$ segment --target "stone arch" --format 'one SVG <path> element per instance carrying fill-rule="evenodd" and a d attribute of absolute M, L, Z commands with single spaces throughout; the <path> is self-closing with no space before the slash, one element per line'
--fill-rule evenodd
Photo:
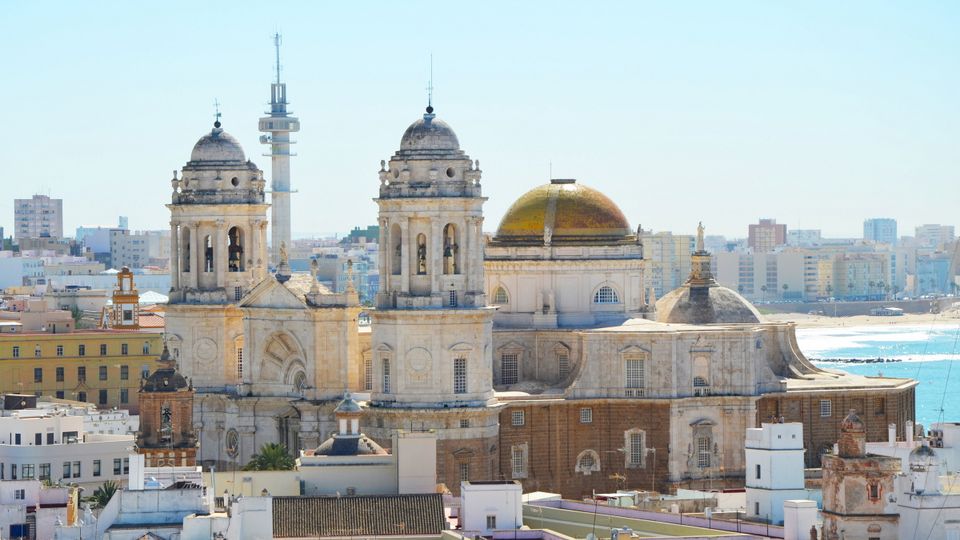
<path fill-rule="evenodd" d="M 578 454 L 575 466 L 575 472 L 587 476 L 595 472 L 599 472 L 601 469 L 601 464 L 599 454 L 595 451 L 591 449 L 587 449 Z"/>
<path fill-rule="evenodd" d="M 228 269 L 229 272 L 240 272 L 245 271 L 246 266 L 245 257 L 245 243 L 246 235 L 244 229 L 238 226 L 233 226 L 228 231 L 227 237 Z"/>
<path fill-rule="evenodd" d="M 187 273 L 191 271 L 191 232 L 190 228 L 181 224 L 180 229 L 179 249 L 180 247 L 180 271 Z"/>
<path fill-rule="evenodd" d="M 443 229 L 443 254 L 443 274 L 461 274 L 460 244 L 459 229 L 454 223 L 447 223 Z"/>
<path fill-rule="evenodd" d="M 390 273 L 393 275 L 400 275 L 402 272 L 402 256 L 403 244 L 402 233 L 400 225 L 395 223 L 390 226 L 390 241 L 389 245 L 391 250 L 390 255 L 391 266 Z"/>
<path fill-rule="evenodd" d="M 499 283 L 494 291 L 493 298 L 493 304 L 503 306 L 509 305 L 510 301 L 510 296 L 508 291 L 506 287 L 501 283 Z"/>
<path fill-rule="evenodd" d="M 293 364 L 298 362 L 300 366 L 304 366 L 305 356 L 302 346 L 293 335 L 285 331 L 276 331 L 265 340 L 258 356 L 259 373 L 253 373 L 256 382 L 273 383 L 282 383 L 289 384 L 292 375 L 290 369 Z"/>

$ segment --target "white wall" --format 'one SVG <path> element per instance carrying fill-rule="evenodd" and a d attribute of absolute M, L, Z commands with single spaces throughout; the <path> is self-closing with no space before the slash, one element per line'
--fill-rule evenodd
<path fill-rule="evenodd" d="M 493 482 L 487 483 L 479 482 L 461 482 L 461 524 L 463 531 L 480 532 L 484 535 L 489 535 L 494 529 L 487 529 L 487 516 L 496 516 L 496 530 L 507 530 L 516 529 L 522 526 L 522 485 L 518 482 Z"/>

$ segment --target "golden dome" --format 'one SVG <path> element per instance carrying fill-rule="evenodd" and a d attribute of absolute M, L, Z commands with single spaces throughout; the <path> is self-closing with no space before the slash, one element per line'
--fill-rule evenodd
<path fill-rule="evenodd" d="M 626 218 L 616 204 L 601 192 L 570 180 L 552 180 L 551 183 L 537 187 L 520 197 L 509 209 L 501 221 L 494 239 L 494 243 L 541 245 L 546 243 L 557 244 L 576 244 L 580 243 L 603 244 L 636 240 Z"/>

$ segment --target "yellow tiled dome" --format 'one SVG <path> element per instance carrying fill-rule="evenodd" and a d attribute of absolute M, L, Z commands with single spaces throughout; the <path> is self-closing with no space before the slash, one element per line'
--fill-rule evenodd
<path fill-rule="evenodd" d="M 610 199 L 599 191 L 571 180 L 552 180 L 551 183 L 537 187 L 520 197 L 510 208 L 500 222 L 494 241 L 502 244 L 543 245 L 549 236 L 550 244 L 613 243 L 636 240 L 629 223 L 617 205 Z"/>

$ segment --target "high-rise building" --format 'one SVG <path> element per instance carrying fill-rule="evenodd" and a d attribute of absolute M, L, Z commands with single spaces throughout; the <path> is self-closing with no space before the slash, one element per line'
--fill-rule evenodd
<path fill-rule="evenodd" d="M 760 219 L 758 224 L 750 224 L 748 227 L 748 246 L 756 252 L 760 253 L 771 251 L 775 248 L 786 244 L 787 232 L 786 224 L 777 224 L 775 219 Z"/>
<path fill-rule="evenodd" d="M 270 144 L 272 163 L 271 174 L 272 178 L 271 197 L 271 244 L 270 259 L 273 264 L 279 263 L 281 245 L 291 247 L 290 186 L 290 146 L 294 142 L 290 140 L 290 133 L 299 131 L 300 127 L 299 120 L 295 117 L 290 116 L 287 110 L 286 85 L 281 82 L 280 73 L 281 68 L 279 55 L 280 37 L 277 33 L 274 37 L 276 50 L 276 82 L 271 85 L 271 108 L 268 116 L 259 119 L 259 131 L 270 134 L 261 136 L 260 143 Z"/>
<path fill-rule="evenodd" d="M 930 224 L 925 224 L 916 227 L 915 234 L 917 246 L 921 248 L 938 249 L 955 239 L 954 226 L 950 225 Z"/>
<path fill-rule="evenodd" d="M 891 218 L 871 218 L 865 220 L 863 226 L 863 239 L 877 243 L 883 243 L 891 245 L 895 245 L 897 241 L 897 223 L 895 219 Z"/>
<path fill-rule="evenodd" d="M 695 248 L 695 237 L 691 235 L 680 235 L 669 232 L 642 232 L 640 239 L 643 246 L 643 255 L 646 262 L 646 280 L 645 287 L 653 290 L 654 298 L 658 298 L 679 287 L 689 275 L 691 268 L 691 255 Z"/>
<path fill-rule="evenodd" d="M 14 235 L 17 240 L 28 238 L 63 238 L 63 230 L 62 199 L 53 199 L 45 195 L 35 195 L 30 199 L 15 199 L 14 203 Z"/>

